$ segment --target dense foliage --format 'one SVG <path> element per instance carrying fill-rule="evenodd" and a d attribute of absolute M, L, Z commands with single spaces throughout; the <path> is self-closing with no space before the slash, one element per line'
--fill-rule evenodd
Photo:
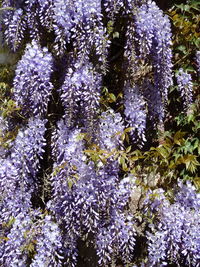
<path fill-rule="evenodd" d="M 4 267 L 17 266 L 134 266 L 199 266 L 200 256 L 200 222 L 199 167 L 200 163 L 199 118 L 199 100 L 198 81 L 200 64 L 199 35 L 197 28 L 199 7 L 196 1 L 190 1 L 186 4 L 175 5 L 169 10 L 167 16 L 152 0 L 75 0 L 1 0 L 3 43 L 16 55 L 10 65 L 2 65 L 0 72 L 0 157 L 0 265 Z M 187 28 L 192 27 L 192 35 Z"/>

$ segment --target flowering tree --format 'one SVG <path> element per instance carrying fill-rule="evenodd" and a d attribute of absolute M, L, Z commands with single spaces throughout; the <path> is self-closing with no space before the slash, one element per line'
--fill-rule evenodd
<path fill-rule="evenodd" d="M 149 140 L 150 130 L 155 129 L 164 121 L 169 87 L 173 85 L 171 39 L 171 30 L 169 20 L 152 0 L 106 0 L 102 1 L 94 0 L 29 0 L 23 1 L 3 0 L 1 6 L 4 11 L 2 27 L 4 40 L 11 50 L 18 53 L 20 58 L 16 64 L 12 87 L 8 93 L 16 112 L 15 116 L 2 116 L 0 122 L 2 126 L 1 137 L 6 142 L 0 151 L 1 228 L 2 238 L 0 245 L 0 264 L 5 267 L 13 266 L 83 266 L 80 243 L 93 249 L 95 255 L 90 263 L 88 258 L 84 260 L 95 266 L 109 266 L 120 263 L 126 265 L 134 261 L 138 233 L 136 220 L 127 205 L 134 185 L 126 177 L 126 171 L 121 169 L 122 159 L 115 156 L 127 148 L 124 132 L 129 137 L 131 144 L 142 148 Z M 154 259 L 158 252 L 155 242 L 167 238 L 170 232 L 158 233 L 169 226 L 165 209 L 169 209 L 169 214 L 176 214 L 178 206 L 170 206 L 164 202 L 157 213 L 163 217 L 161 224 L 156 225 L 148 235 L 149 260 L 146 266 L 156 266 L 165 262 L 167 246 L 163 248 L 163 255 Z M 181 96 L 185 101 L 185 110 L 192 100 L 191 76 L 181 69 L 177 75 L 177 82 Z M 182 256 L 191 258 L 192 266 L 197 266 L 199 247 L 197 239 L 194 246 L 186 245 Z M 195 208 L 196 224 L 191 223 L 185 237 L 191 242 L 191 229 L 199 230 L 199 216 L 196 205 L 183 210 L 188 217 L 192 213 L 191 209 Z M 180 205 L 184 195 L 180 193 L 177 197 L 177 205 Z M 172 256 L 178 259 L 177 250 Z M 190 192 L 183 186 L 183 192 Z M 191 194 L 196 198 L 194 189 Z M 11 139 L 7 133 L 13 133 Z"/>

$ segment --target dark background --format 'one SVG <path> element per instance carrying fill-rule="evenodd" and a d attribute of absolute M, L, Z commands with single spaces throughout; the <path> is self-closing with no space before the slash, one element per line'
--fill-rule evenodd
<path fill-rule="evenodd" d="M 168 1 L 164 0 L 155 0 L 155 1 L 159 7 L 163 10 L 165 10 L 169 8 L 174 4 L 179 4 L 183 3 L 184 4 L 188 1 L 184 0 L 186 1 L 178 0 L 166 0 Z"/>

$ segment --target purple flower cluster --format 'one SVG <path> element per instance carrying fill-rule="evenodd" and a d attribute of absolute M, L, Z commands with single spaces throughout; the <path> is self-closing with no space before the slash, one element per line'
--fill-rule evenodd
<path fill-rule="evenodd" d="M 71 37 L 74 33 L 75 34 L 76 27 L 81 26 L 78 24 L 85 24 L 84 26 L 88 25 L 88 29 L 94 23 L 93 20 L 99 17 L 101 17 L 101 5 L 100 1 L 92 1 L 90 0 L 86 2 L 82 0 L 74 1 L 60 0 L 56 0 L 54 4 L 54 20 L 56 21 L 55 28 L 56 33 L 59 29 L 62 29 L 67 41 L 69 41 Z"/>
<path fill-rule="evenodd" d="M 110 263 L 121 257 L 123 261 L 127 263 L 131 259 L 134 248 L 135 240 L 135 232 L 133 223 L 124 212 L 124 208 L 127 203 L 130 192 L 127 184 L 122 184 L 118 185 L 118 167 L 114 169 L 112 161 L 105 165 L 101 165 L 97 170 L 93 162 L 87 163 L 87 159 L 83 152 L 84 148 L 84 142 L 80 139 L 81 133 L 80 128 L 73 131 L 69 131 L 63 119 L 58 125 L 58 129 L 54 136 L 55 144 L 53 150 L 56 156 L 57 160 L 52 178 L 53 192 L 53 198 L 50 202 L 49 205 L 60 225 L 65 228 L 64 245 L 65 256 L 69 266 L 76 266 L 77 256 L 78 256 L 77 243 L 79 239 L 88 240 L 88 235 L 92 235 L 92 241 L 99 257 L 99 262 L 100 266 Z M 113 117 L 112 119 L 112 132 L 109 132 L 109 136 L 104 136 L 105 144 L 109 149 L 112 144 L 111 137 L 115 142 L 114 136 Z M 121 123 L 121 118 L 115 118 L 116 122 L 120 125 L 119 130 L 123 127 Z M 102 124 L 105 128 L 109 124 Z"/>
<path fill-rule="evenodd" d="M 172 84 L 172 62 L 171 39 L 171 29 L 169 20 L 157 6 L 154 1 L 147 0 L 149 1 L 142 1 L 139 3 L 135 3 L 132 8 L 130 7 L 129 21 L 127 26 L 125 47 L 124 54 L 124 68 L 126 68 L 124 94 L 124 108 L 126 117 L 130 117 L 132 113 L 130 110 L 134 109 L 140 119 L 140 127 L 142 127 L 138 132 L 138 136 L 135 140 L 145 141 L 144 133 L 146 126 L 146 117 L 150 120 L 153 127 L 157 126 L 158 122 L 164 120 L 164 108 L 167 101 L 168 93 L 168 89 Z M 138 96 L 141 100 L 136 100 L 134 105 L 131 104 L 131 100 L 126 95 L 130 95 L 127 91 L 126 87 L 139 87 L 140 89 Z M 133 97 L 131 97 L 133 103 Z"/>
<path fill-rule="evenodd" d="M 25 53 L 22 57 L 17 66 L 16 71 L 16 75 L 14 79 L 14 98 L 18 106 L 21 107 L 23 115 L 30 117 L 33 116 L 43 116 L 46 114 L 48 101 L 53 86 L 50 80 L 51 75 L 52 71 L 52 57 L 46 48 L 42 48 L 38 45 L 36 41 L 32 41 L 32 43 L 27 45 Z"/>
<path fill-rule="evenodd" d="M 200 76 L 200 51 L 197 51 L 196 54 L 196 61 L 198 73 Z"/>
<path fill-rule="evenodd" d="M 101 148 L 105 149 L 108 151 L 118 148 L 122 145 L 122 140 L 121 142 L 120 138 L 125 128 L 123 120 L 120 114 L 121 113 L 115 113 L 114 110 L 110 109 L 105 112 L 102 113 L 100 118 L 99 125 L 100 130 L 99 131 L 99 140 Z"/>
<path fill-rule="evenodd" d="M 9 125 L 7 121 L 0 116 L 0 139 L 3 140 L 4 140 L 4 139 L 6 136 L 7 131 L 9 127 Z M 6 153 L 7 151 L 6 147 L 4 147 L 1 143 L 0 148 L 0 159 L 2 159 L 6 157 Z"/>
<path fill-rule="evenodd" d="M 148 116 L 154 125 L 156 125 L 160 122 L 162 122 L 164 117 L 165 111 L 165 103 L 163 103 L 162 95 L 152 83 L 147 80 L 145 80 L 142 86 L 143 89 L 144 87 L 144 97 L 146 100 L 148 108 Z"/>
<path fill-rule="evenodd" d="M 138 47 L 137 52 L 137 59 L 145 61 L 147 63 L 152 65 L 154 74 L 154 84 L 155 88 L 154 92 L 158 92 L 159 98 L 162 97 L 162 101 L 165 102 L 167 99 L 167 90 L 172 84 L 172 62 L 171 39 L 171 31 L 169 19 L 165 16 L 164 16 L 162 11 L 156 6 L 155 2 L 151 1 L 147 1 L 147 3 L 142 5 L 138 10 L 135 16 L 135 39 Z M 157 105 L 155 97 L 154 105 Z"/>
<path fill-rule="evenodd" d="M 120 12 L 124 15 L 125 14 L 130 14 L 137 5 L 138 5 L 137 0 L 103 0 L 103 5 L 106 13 L 110 20 L 111 19 L 113 22 L 117 17 L 117 16 Z"/>
<path fill-rule="evenodd" d="M 40 166 L 40 162 L 39 162 L 43 155 L 44 150 L 43 148 L 47 142 L 44 138 L 45 130 L 46 130 L 45 126 L 46 120 L 43 120 L 36 118 L 33 119 L 30 119 L 27 128 L 20 130 L 15 140 L 13 145 L 13 149 L 11 149 L 11 159 L 14 165 L 18 170 L 20 174 L 21 182 L 24 180 L 33 190 L 34 186 L 34 182 L 38 171 Z M 28 182 L 29 177 L 32 182 Z"/>
<path fill-rule="evenodd" d="M 128 126 L 133 128 L 131 131 L 131 136 L 132 134 L 134 140 L 140 139 L 143 144 L 146 140 L 145 136 L 146 122 L 146 103 L 144 99 L 139 90 L 138 86 L 133 87 L 135 88 L 128 87 L 125 89 L 124 96 L 124 108 L 125 106 L 124 112 L 126 119 L 128 123 Z"/>
<path fill-rule="evenodd" d="M 165 266 L 170 263 L 174 263 L 179 266 L 183 264 L 195 267 L 199 265 L 200 255 L 200 214 L 199 210 L 200 204 L 200 196 L 189 182 L 185 186 L 183 183 L 179 182 L 176 195 L 175 196 L 174 203 L 171 204 L 166 198 L 163 191 L 152 192 L 155 198 L 151 204 L 151 211 L 155 214 L 157 219 L 154 224 L 150 225 L 151 232 L 147 232 L 149 258 L 149 266 Z"/>
<path fill-rule="evenodd" d="M 26 28 L 26 22 L 24 19 L 23 14 L 23 10 L 19 8 L 20 9 L 16 9 L 14 13 L 13 12 L 9 12 L 4 20 L 5 26 L 5 40 L 11 47 L 14 51 L 16 51 L 24 37 L 24 33 Z"/>
<path fill-rule="evenodd" d="M 191 75 L 186 72 L 181 68 L 178 73 L 176 77 L 177 78 L 177 82 L 178 90 L 180 93 L 183 100 L 183 105 L 185 110 L 187 110 L 189 106 L 192 102 L 193 94 L 193 88 L 192 79 Z"/>
<path fill-rule="evenodd" d="M 68 69 L 65 79 L 64 83 L 61 89 L 61 98 L 65 110 L 65 114 L 64 116 L 68 122 L 68 127 L 74 126 L 75 123 L 84 126 L 89 132 L 92 127 L 93 129 L 93 124 L 95 121 L 95 117 L 97 117 L 97 113 L 99 108 L 99 104 L 100 94 L 102 79 L 100 73 L 96 72 L 92 64 L 93 63 L 88 62 L 81 64 L 78 62 Z M 83 116 L 80 115 L 83 114 Z"/>
<path fill-rule="evenodd" d="M 113 20 L 114 20 L 115 17 L 118 12 L 122 9 L 124 9 L 124 1 L 122 0 L 104 0 L 103 3 L 104 7 L 108 17 Z"/>
<path fill-rule="evenodd" d="M 6 41 L 14 51 L 19 48 L 22 43 L 25 31 L 29 31 L 29 37 L 33 40 L 42 41 L 44 30 L 45 30 L 56 35 L 53 46 L 54 46 L 54 52 L 58 55 L 63 55 L 67 48 L 67 45 L 73 41 L 74 48 L 78 52 L 76 56 L 81 60 L 87 57 L 91 54 L 95 54 L 99 61 L 99 66 L 106 71 L 106 60 L 109 44 L 108 37 L 102 21 L 101 6 L 101 1 L 95 0 L 86 1 L 80 0 L 76 1 L 60 0 L 53 1 L 27 0 L 20 5 L 14 1 L 7 1 L 3 0 L 3 7 L 12 7 L 15 9 L 6 11 L 4 15 L 4 32 Z"/>
<path fill-rule="evenodd" d="M 61 232 L 58 226 L 55 222 L 53 222 L 52 218 L 50 215 L 46 215 L 39 223 L 40 223 L 38 228 L 39 228 L 37 239 L 36 249 L 36 253 L 31 264 L 30 265 L 31 267 L 50 266 L 54 266 L 61 267 L 62 265 L 62 258 L 63 260 L 62 251 L 62 239 Z"/>
<path fill-rule="evenodd" d="M 53 7 L 54 15 L 54 22 L 53 24 L 56 35 L 56 45 L 55 47 L 58 54 L 62 53 L 65 48 L 66 48 L 66 44 L 73 40 L 73 44 L 78 53 L 77 55 L 80 61 L 86 58 L 88 58 L 91 53 L 95 53 L 99 60 L 100 64 L 105 68 L 106 62 L 107 50 L 109 46 L 109 42 L 102 22 L 101 5 L 101 1 L 96 0 L 94 1 L 91 0 L 87 1 L 80 0 L 76 1 L 56 0 Z"/>
<path fill-rule="evenodd" d="M 26 128 L 20 130 L 10 150 L 10 156 L 5 159 L 1 159 L 0 180 L 0 189 L 2 199 L 1 204 L 1 217 L 3 221 L 7 221 L 10 216 L 15 216 L 20 212 L 29 209 L 31 206 L 31 195 L 37 188 L 37 175 L 40 166 L 39 162 L 43 155 L 43 148 L 45 144 L 44 134 L 45 132 L 45 120 L 36 119 L 30 120 Z"/>
<path fill-rule="evenodd" d="M 15 216 L 13 225 L 8 235 L 7 236 L 8 240 L 5 244 L 4 253 L 2 258 L 2 262 L 3 266 L 12 266 L 10 267 L 19 266 L 25 266 L 27 265 L 28 253 L 25 249 L 27 239 L 26 236 L 31 234 L 30 233 L 32 223 L 30 215 L 26 212 L 21 211 L 18 215 Z M 35 214 L 37 214 L 36 211 Z"/>
<path fill-rule="evenodd" d="M 29 31 L 29 34 L 32 40 L 36 40 L 38 41 L 42 38 L 40 30 L 44 26 L 48 31 L 52 31 L 53 12 L 52 7 L 53 4 L 51 0 L 47 1 L 34 0 L 34 1 L 30 0 L 22 1 L 11 1 L 3 0 L 2 6 L 5 7 L 13 8 L 13 10 L 7 10 L 4 14 L 4 27 L 5 39 L 7 43 L 14 51 L 18 49 L 21 45 L 24 38 L 25 31 Z"/>
<path fill-rule="evenodd" d="M 65 121 L 61 120 L 58 124 L 58 128 L 54 135 L 53 155 L 55 158 L 54 171 L 52 175 L 53 196 L 54 208 L 55 209 L 57 214 L 59 214 L 59 211 L 62 205 L 60 207 L 60 201 L 62 201 L 62 197 L 69 193 L 68 192 L 72 184 L 74 184 L 79 178 L 79 176 L 85 174 L 86 166 L 84 162 L 85 158 L 83 151 L 84 146 L 83 145 L 83 141 L 79 140 L 79 136 L 81 136 L 81 132 L 78 128 L 70 132 Z"/>
<path fill-rule="evenodd" d="M 62 256 L 61 255 L 62 247 L 60 230 L 57 225 L 52 219 L 50 215 L 44 215 L 38 210 L 31 210 L 28 212 L 21 212 L 14 218 L 11 230 L 10 231 L 7 236 L 7 241 L 4 246 L 4 251 L 3 256 L 0 261 L 4 267 L 11 266 L 13 267 L 18 266 L 29 266 L 34 267 L 47 266 L 62 266 L 61 263 Z M 36 253 L 31 264 L 30 263 L 30 258 L 31 253 Z"/>

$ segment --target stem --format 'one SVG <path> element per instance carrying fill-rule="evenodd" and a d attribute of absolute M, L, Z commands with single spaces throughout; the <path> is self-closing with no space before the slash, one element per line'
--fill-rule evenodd
<path fill-rule="evenodd" d="M 16 10 L 16 8 L 12 7 L 2 7 L 4 8 L 0 8 L 0 11 L 9 10 Z"/>

